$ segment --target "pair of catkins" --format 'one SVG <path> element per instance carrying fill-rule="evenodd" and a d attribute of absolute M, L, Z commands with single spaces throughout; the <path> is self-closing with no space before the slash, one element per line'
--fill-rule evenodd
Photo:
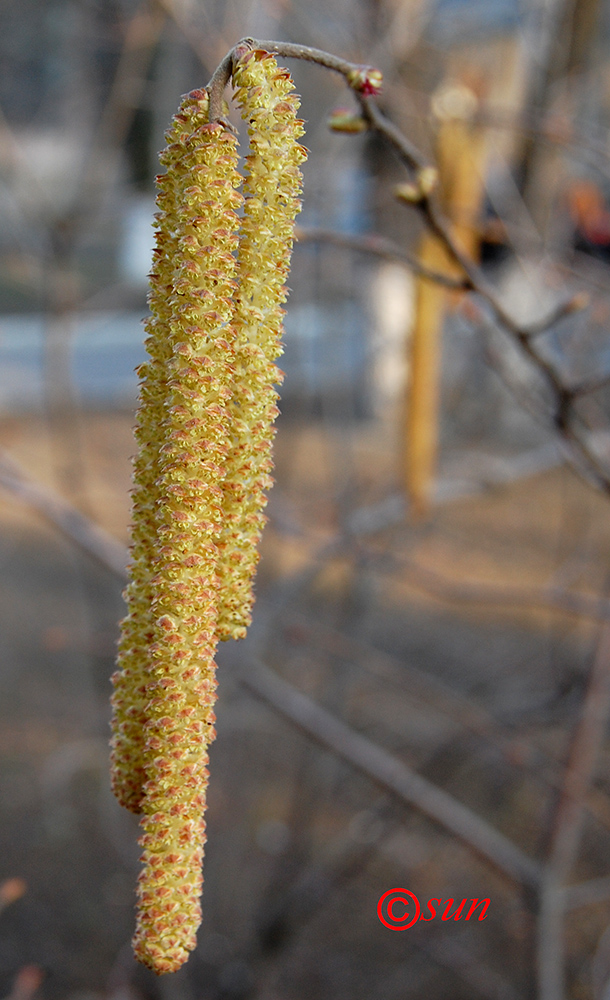
<path fill-rule="evenodd" d="M 215 651 L 218 640 L 243 637 L 251 618 L 253 579 L 258 559 L 257 546 L 264 522 L 265 490 L 271 486 L 273 423 L 277 413 L 278 358 L 287 278 L 306 150 L 297 142 L 304 133 L 290 76 L 267 51 L 249 50 L 233 63 L 234 96 L 248 125 L 250 144 L 245 180 L 238 170 L 237 138 L 222 124 L 208 121 L 208 92 L 198 89 L 185 97 L 167 135 L 168 145 L 160 159 L 167 172 L 158 178 L 156 236 L 147 325 L 148 361 L 139 368 L 141 387 L 136 433 L 139 450 L 134 462 L 133 516 L 130 573 L 113 696 L 112 785 L 120 804 L 141 815 L 143 867 L 138 884 L 138 915 L 134 943 L 135 957 L 158 973 L 177 971 L 194 947 L 200 922 L 208 748 L 215 735 Z"/>

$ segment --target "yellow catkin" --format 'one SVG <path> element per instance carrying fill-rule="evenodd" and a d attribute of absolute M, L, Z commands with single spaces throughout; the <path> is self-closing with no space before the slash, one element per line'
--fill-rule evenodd
<path fill-rule="evenodd" d="M 198 98 L 187 100 L 174 119 L 166 135 L 168 148 L 161 158 L 162 164 L 173 163 L 173 169 L 157 178 L 158 189 L 155 242 L 149 297 L 150 316 L 146 323 L 148 361 L 137 370 L 141 380 L 140 403 L 136 420 L 135 435 L 139 449 L 134 461 L 133 480 L 130 579 L 124 595 L 128 613 L 122 623 L 117 664 L 119 669 L 113 676 L 112 762 L 111 777 L 114 792 L 121 804 L 135 813 L 140 811 L 145 779 L 144 739 L 145 708 L 148 701 L 147 685 L 150 679 L 150 645 L 153 629 L 151 580 L 154 574 L 157 555 L 157 506 L 159 498 L 160 452 L 167 391 L 167 367 L 172 351 L 170 290 L 178 241 L 175 225 L 177 201 L 180 197 L 185 172 L 180 162 L 180 151 L 192 130 L 207 121 L 207 94 L 202 92 Z"/>
<path fill-rule="evenodd" d="M 298 142 L 305 129 L 296 116 L 299 103 L 289 71 L 278 66 L 274 57 L 263 50 L 248 51 L 239 60 L 232 74 L 243 119 L 248 120 L 251 152 L 246 161 L 248 173 L 244 186 L 245 202 L 239 245 L 238 287 L 235 316 L 236 338 L 236 376 L 232 405 L 232 438 L 224 486 L 224 518 L 218 570 L 220 580 L 218 634 L 223 639 L 243 637 L 250 622 L 253 602 L 253 580 L 259 556 L 257 548 L 264 523 L 265 490 L 272 486 L 272 447 L 278 395 L 273 385 L 283 378 L 274 361 L 282 352 L 283 304 L 288 296 L 285 284 L 289 271 L 294 234 L 294 220 L 301 207 L 302 176 L 299 167 L 308 153 Z"/>
<path fill-rule="evenodd" d="M 234 376 L 232 315 L 239 204 L 236 139 L 218 124 L 199 124 L 200 91 L 182 106 L 182 115 L 191 116 L 191 126 L 178 147 L 167 150 L 168 173 L 178 173 L 180 193 L 171 228 L 177 244 L 169 298 L 173 352 L 169 372 L 165 422 L 160 438 L 157 513 L 157 551 L 152 586 L 153 641 L 149 650 L 152 662 L 146 710 L 145 782 L 141 824 L 144 867 L 139 879 L 137 925 L 134 940 L 135 956 L 159 974 L 178 970 L 195 946 L 200 918 L 201 869 L 205 834 L 204 812 L 209 742 L 214 738 L 215 662 L 218 578 L 216 574 L 217 545 L 222 519 L 222 486 L 228 449 L 231 388 Z"/>
<path fill-rule="evenodd" d="M 238 100 L 249 123 L 250 145 L 244 214 L 240 223 L 236 139 L 221 125 L 208 123 L 208 95 L 198 90 L 187 96 L 174 120 L 163 159 L 168 172 L 160 181 L 156 261 L 152 274 L 147 346 L 151 360 L 140 371 L 143 382 L 137 432 L 140 450 L 135 463 L 132 563 L 113 704 L 113 785 L 121 803 L 142 815 L 143 868 L 138 885 L 138 915 L 133 947 L 137 958 L 159 974 L 178 970 L 195 946 L 200 918 L 208 746 L 214 737 L 215 651 L 218 638 L 241 637 L 250 621 L 258 543 L 264 522 L 265 490 L 271 485 L 273 422 L 277 413 L 278 358 L 295 217 L 300 208 L 301 164 L 307 153 L 297 141 L 303 132 L 291 78 L 267 52 L 253 51 L 240 58 L 234 72 Z"/>

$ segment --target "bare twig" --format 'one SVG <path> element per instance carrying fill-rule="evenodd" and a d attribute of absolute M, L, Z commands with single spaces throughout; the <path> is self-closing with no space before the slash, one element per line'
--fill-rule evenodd
<path fill-rule="evenodd" d="M 493 605 L 530 611 L 534 609 L 572 615 L 593 620 L 610 620 L 610 603 L 588 594 L 571 592 L 552 587 L 546 588 L 499 586 L 492 583 L 477 583 L 462 579 L 454 580 L 414 560 L 393 554 L 385 553 L 381 556 L 372 556 L 371 560 L 374 566 L 385 572 L 399 573 L 408 578 L 409 584 L 443 601 L 472 604 L 484 606 Z"/>
<path fill-rule="evenodd" d="M 473 288 L 468 279 L 450 276 L 429 268 L 389 239 L 376 234 L 353 235 L 314 227 L 296 227 L 295 236 L 300 243 L 313 242 L 327 243 L 361 253 L 365 253 L 402 264 L 411 271 L 444 287 L 459 290 L 467 290 Z"/>
<path fill-rule="evenodd" d="M 34 482 L 26 477 L 17 464 L 6 455 L 0 455 L 0 486 L 36 510 L 56 527 L 72 542 L 107 568 L 122 580 L 127 578 L 126 568 L 128 560 L 128 549 L 57 494 Z"/>
<path fill-rule="evenodd" d="M 530 324 L 522 329 L 530 339 L 547 332 L 564 319 L 576 312 L 583 310 L 589 305 L 590 299 L 589 295 L 585 292 L 578 292 L 567 299 L 561 302 L 545 317 L 541 320 L 535 323 Z"/>
<path fill-rule="evenodd" d="M 230 50 L 218 66 L 206 88 L 210 95 L 210 121 L 218 120 L 224 123 L 222 112 L 222 94 L 230 78 L 234 60 L 249 49 L 258 49 L 277 54 L 285 58 L 295 58 L 313 63 L 341 74 L 348 85 L 362 101 L 364 110 L 368 108 L 368 95 L 379 91 L 381 84 L 381 74 L 371 66 L 353 63 L 322 50 L 297 44 L 267 40 L 262 40 L 246 37 Z M 392 123 L 387 122 L 387 134 L 399 152 L 402 159 L 409 169 L 418 173 L 430 165 L 421 153 Z"/>
<path fill-rule="evenodd" d="M 571 393 L 575 399 L 590 394 L 592 394 L 602 389 L 607 388 L 610 384 L 610 373 L 600 377 L 595 377 L 584 380 L 571 388 Z"/>
<path fill-rule="evenodd" d="M 466 807 L 416 773 L 406 765 L 332 715 L 262 664 L 256 662 L 240 674 L 241 683 L 323 746 L 355 767 L 404 803 L 414 807 L 442 826 L 495 868 L 520 885 L 531 888 L 538 887 L 541 872 L 537 863 L 527 856 L 509 840 Z"/>
<path fill-rule="evenodd" d="M 529 740 L 518 737 L 489 711 L 466 694 L 451 687 L 434 675 L 418 668 L 409 662 L 381 650 L 370 643 L 351 637 L 336 629 L 313 623 L 304 616 L 296 615 L 285 626 L 287 641 L 320 646 L 326 651 L 360 665 L 364 671 L 376 677 L 386 686 L 389 681 L 404 688 L 406 697 L 410 700 L 426 704 L 498 749 L 507 763 L 525 772 L 538 783 L 558 790 L 563 788 L 563 765 Z M 590 815 L 603 825 L 610 829 L 610 808 L 605 794 L 592 789 L 586 797 L 585 805 Z"/>

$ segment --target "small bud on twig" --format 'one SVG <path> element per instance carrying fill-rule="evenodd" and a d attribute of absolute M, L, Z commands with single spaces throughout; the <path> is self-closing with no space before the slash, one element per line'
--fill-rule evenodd
<path fill-rule="evenodd" d="M 414 181 L 405 183 L 398 185 L 394 188 L 394 193 L 395 197 L 402 201 L 412 204 L 416 204 L 427 198 L 434 190 L 438 183 L 438 170 L 434 167 L 428 166 L 422 168 L 417 174 Z"/>
<path fill-rule="evenodd" d="M 357 134 L 365 131 L 370 127 L 362 116 L 346 108 L 338 108 L 331 113 L 328 120 L 328 126 L 332 131 L 353 134 Z"/>
<path fill-rule="evenodd" d="M 354 90 L 366 96 L 373 96 L 377 95 L 381 92 L 383 81 L 383 76 L 381 71 L 370 66 L 361 66 L 347 72 L 347 81 Z"/>

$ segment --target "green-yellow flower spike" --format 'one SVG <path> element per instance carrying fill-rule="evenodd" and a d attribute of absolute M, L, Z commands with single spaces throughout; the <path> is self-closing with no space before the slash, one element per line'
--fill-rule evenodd
<path fill-rule="evenodd" d="M 272 465 L 271 448 L 280 373 L 274 362 L 281 352 L 282 319 L 296 213 L 300 210 L 301 164 L 307 153 L 297 141 L 303 133 L 290 75 L 267 52 L 249 51 L 239 57 L 234 72 L 238 101 L 249 124 L 250 144 L 243 220 L 236 214 L 242 203 L 235 137 L 222 124 L 208 121 L 208 95 L 198 90 L 186 96 L 168 134 L 168 146 L 162 158 L 168 172 L 159 180 L 157 242 L 151 285 L 147 346 L 150 360 L 140 368 L 142 387 L 136 434 L 140 449 L 134 465 L 132 559 L 113 700 L 113 786 L 121 804 L 142 815 L 143 869 L 139 878 L 137 927 L 134 939 L 135 957 L 159 974 L 178 970 L 195 946 L 199 923 L 209 743 L 214 739 L 215 653 L 218 638 L 242 637 L 251 618 L 252 587 Z"/>
<path fill-rule="evenodd" d="M 181 151 L 191 132 L 207 121 L 208 94 L 201 92 L 197 98 L 185 100 L 167 133 L 168 149 L 162 158 L 164 164 L 174 163 L 174 169 L 157 178 L 158 188 L 156 226 L 156 245 L 150 282 L 149 304 L 151 315 L 146 324 L 146 344 L 150 359 L 140 367 L 141 391 L 135 434 L 140 449 L 134 461 L 132 504 L 133 509 L 130 581 L 125 592 L 128 613 L 122 624 L 117 673 L 113 677 L 114 686 L 112 732 L 112 785 L 119 802 L 133 812 L 140 812 L 146 775 L 144 755 L 146 705 L 149 700 L 147 685 L 150 679 L 150 645 L 153 629 L 152 584 L 157 556 L 157 506 L 159 499 L 160 454 L 167 392 L 167 367 L 172 351 L 170 290 L 179 237 L 175 225 L 177 205 L 185 180 L 185 170 L 180 161 Z"/>
<path fill-rule="evenodd" d="M 199 902 L 205 825 L 203 819 L 207 781 L 208 745 L 214 739 L 215 663 L 217 608 L 217 544 L 222 524 L 222 489 L 229 438 L 229 403 L 234 373 L 232 314 L 239 205 L 236 140 L 219 124 L 199 124 L 200 92 L 193 93 L 180 112 L 191 117 L 191 127 L 180 144 L 171 144 L 166 154 L 168 174 L 176 175 L 177 205 L 169 224 L 176 247 L 168 293 L 172 358 L 166 368 L 165 422 L 157 431 L 159 446 L 156 510 L 157 545 L 151 586 L 153 627 L 145 726 L 145 781 L 141 825 L 144 868 L 139 878 L 139 906 L 134 948 L 137 958 L 158 973 L 177 971 L 194 947 L 201 914 Z"/>
<path fill-rule="evenodd" d="M 273 483 L 270 473 L 273 467 L 271 454 L 278 395 L 273 386 L 283 378 L 274 361 L 282 353 L 283 311 L 294 233 L 294 220 L 301 207 L 302 176 L 299 167 L 308 153 L 298 142 L 305 129 L 296 116 L 299 104 L 289 72 L 279 67 L 274 57 L 263 50 L 247 51 L 234 66 L 233 78 L 243 119 L 248 120 L 251 152 L 246 161 L 248 173 L 243 189 L 246 197 L 239 244 L 238 289 L 236 297 L 236 376 L 232 404 L 232 439 L 224 485 L 224 518 L 218 572 L 220 580 L 218 634 L 222 639 L 243 637 L 250 622 L 253 602 L 253 580 L 259 556 L 257 547 L 265 520 L 262 511 L 267 501 L 264 493 Z"/>

